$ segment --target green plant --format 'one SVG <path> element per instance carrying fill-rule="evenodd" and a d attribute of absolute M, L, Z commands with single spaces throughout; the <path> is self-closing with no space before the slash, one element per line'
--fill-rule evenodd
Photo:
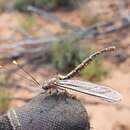
<path fill-rule="evenodd" d="M 61 0 L 37 0 L 39 1 L 35 0 L 36 7 L 37 6 L 44 8 L 48 10 L 51 10 L 57 8 L 59 5 L 59 1 Z"/>
<path fill-rule="evenodd" d="M 48 10 L 52 10 L 57 8 L 58 7 L 62 7 L 63 6 L 67 8 L 68 7 L 73 7 L 74 3 L 74 0 L 37 0 L 39 1 L 35 0 L 35 4 Z"/>
<path fill-rule="evenodd" d="M 15 8 L 19 10 L 23 10 L 26 5 L 34 3 L 33 2 L 33 0 L 14 0 L 15 6 Z"/>
<path fill-rule="evenodd" d="M 8 91 L 6 89 L 0 88 L 0 112 L 5 112 L 9 107 L 10 101 L 9 98 L 10 100 L 10 95 Z"/>
<path fill-rule="evenodd" d="M 68 72 L 69 71 L 78 65 L 82 60 L 85 56 L 85 51 L 82 50 L 84 49 L 81 49 L 78 43 L 70 42 L 64 43 L 56 42 L 58 43 L 54 43 L 52 46 L 51 52 L 52 54 L 52 60 L 53 58 L 52 62 L 57 69 L 63 72 L 67 71 L 65 72 Z"/>
<path fill-rule="evenodd" d="M 24 10 L 24 7 L 28 5 L 33 5 L 43 8 L 47 10 L 52 10 L 58 8 L 56 7 L 65 6 L 63 7 L 73 6 L 73 3 L 75 2 L 71 2 L 75 0 L 14 0 L 15 6 L 16 9 L 20 10 Z"/>

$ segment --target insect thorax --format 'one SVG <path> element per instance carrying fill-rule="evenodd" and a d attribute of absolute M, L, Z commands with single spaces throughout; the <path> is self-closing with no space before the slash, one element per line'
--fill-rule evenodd
<path fill-rule="evenodd" d="M 57 78 L 52 78 L 52 79 L 45 81 L 42 86 L 43 89 L 47 90 L 51 88 L 54 88 L 56 84 Z"/>

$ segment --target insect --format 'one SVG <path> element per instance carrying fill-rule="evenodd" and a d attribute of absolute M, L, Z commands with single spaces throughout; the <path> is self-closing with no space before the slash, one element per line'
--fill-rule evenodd
<path fill-rule="evenodd" d="M 59 89 L 63 90 L 68 89 L 82 93 L 90 95 L 97 97 L 98 97 L 105 100 L 109 102 L 116 102 L 120 100 L 121 100 L 121 94 L 111 88 L 104 86 L 99 85 L 89 82 L 76 80 L 72 80 L 69 78 L 72 78 L 79 72 L 94 60 L 97 56 L 107 52 L 114 51 L 116 47 L 112 46 L 107 48 L 101 50 L 94 53 L 84 60 L 83 60 L 81 64 L 80 64 L 70 72 L 66 75 L 65 76 L 61 75 L 57 75 L 57 76 L 44 82 L 42 86 L 43 89 L 47 91 L 47 90 L 54 89 Z M 33 81 L 34 82 L 39 86 L 41 87 L 41 84 L 30 74 L 21 66 L 15 61 L 13 61 L 13 63 L 23 70 L 26 73 L 30 76 Z"/>

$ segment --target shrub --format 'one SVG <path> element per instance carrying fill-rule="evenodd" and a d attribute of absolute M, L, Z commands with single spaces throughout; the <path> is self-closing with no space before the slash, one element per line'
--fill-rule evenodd
<path fill-rule="evenodd" d="M 77 43 L 70 43 L 72 42 L 62 43 L 58 42 L 53 44 L 51 54 L 52 52 L 52 59 L 53 59 L 52 61 L 55 67 L 60 71 L 65 72 L 65 71 L 67 72 L 69 71 L 78 65 L 82 60 L 85 56 L 85 52 L 84 54 L 85 51 L 82 50 Z"/>
<path fill-rule="evenodd" d="M 64 7 L 68 8 L 69 7 L 73 7 L 74 5 L 74 0 L 37 0 L 39 1 L 35 0 L 35 4 L 39 6 L 48 10 L 52 10 L 57 8 L 60 7 Z"/>
<path fill-rule="evenodd" d="M 41 7 L 47 10 L 52 10 L 58 7 L 59 5 L 59 1 L 61 0 L 38 0 L 40 1 L 35 0 L 36 7 L 37 6 Z"/>
<path fill-rule="evenodd" d="M 33 2 L 33 0 L 14 0 L 15 6 L 15 8 L 19 10 L 23 10 L 26 5 L 34 3 Z"/>
<path fill-rule="evenodd" d="M 37 7 L 43 8 L 47 10 L 53 10 L 57 8 L 58 7 L 65 6 L 63 7 L 73 6 L 74 1 L 73 3 L 72 1 L 74 0 L 14 0 L 16 9 L 21 10 L 23 10 L 25 6 L 30 5 L 28 4 L 32 5 L 39 6 Z"/>

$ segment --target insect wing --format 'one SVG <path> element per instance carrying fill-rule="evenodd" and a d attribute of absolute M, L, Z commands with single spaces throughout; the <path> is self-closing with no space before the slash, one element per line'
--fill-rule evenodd
<path fill-rule="evenodd" d="M 57 84 L 61 87 L 69 89 L 83 93 L 94 96 L 98 97 L 110 102 L 116 102 L 120 100 L 121 100 L 121 96 L 120 93 L 119 93 L 111 88 L 103 86 L 88 82 L 76 80 L 59 80 Z"/>

